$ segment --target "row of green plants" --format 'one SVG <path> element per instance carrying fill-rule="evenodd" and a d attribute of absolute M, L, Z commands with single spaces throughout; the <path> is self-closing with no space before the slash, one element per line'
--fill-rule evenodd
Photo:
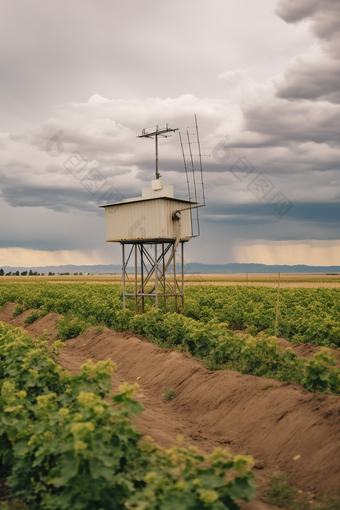
<path fill-rule="evenodd" d="M 81 308 L 78 299 L 78 289 L 73 286 L 66 286 L 65 301 L 57 295 L 54 303 L 50 297 L 37 301 L 37 295 L 33 295 L 34 304 L 30 301 L 17 305 L 14 315 L 21 314 L 26 307 L 40 304 L 43 308 L 26 316 L 25 322 L 30 323 L 52 310 L 65 313 L 57 325 L 58 338 L 64 341 L 82 334 L 90 325 L 96 326 L 105 325 L 116 330 L 125 330 L 144 335 L 162 347 L 180 348 L 203 360 L 209 369 L 227 369 L 236 370 L 244 374 L 273 378 L 280 381 L 290 381 L 298 383 L 308 390 L 314 392 L 319 391 L 335 395 L 340 394 L 340 369 L 336 368 L 336 358 L 324 349 L 310 360 L 300 359 L 292 349 L 283 350 L 273 338 L 264 333 L 259 333 L 255 338 L 249 334 L 237 335 L 229 328 L 228 324 L 211 319 L 207 322 L 181 314 L 157 312 L 148 305 L 146 314 L 135 315 L 133 310 L 122 311 L 119 298 L 111 309 L 101 300 L 94 299 Z M 56 290 L 58 294 L 64 287 L 59 285 Z M 187 310 L 187 315 L 192 308 L 190 301 Z M 83 285 L 79 289 L 87 291 L 88 287 Z M 64 306 L 67 301 L 68 307 Z"/>
<path fill-rule="evenodd" d="M 254 335 L 262 331 L 269 335 L 274 335 L 275 331 L 276 300 L 277 290 L 266 287 L 223 286 L 210 286 L 187 287 L 185 306 L 181 313 L 187 317 L 204 324 L 213 323 L 227 323 L 230 329 L 240 329 Z M 123 328 L 126 321 L 125 315 L 122 311 L 122 289 L 120 285 L 70 284 L 27 283 L 29 284 L 3 284 L 0 289 L 0 306 L 10 301 L 21 303 L 27 308 L 42 308 L 62 314 L 71 311 L 77 315 L 115 329 Z M 328 289 L 320 287 L 315 289 L 307 288 L 291 288 L 281 289 L 277 329 L 277 334 L 294 343 L 310 343 L 335 349 L 340 348 L 340 289 Z M 128 310 L 134 312 L 134 300 L 127 299 Z M 168 299 L 168 310 L 172 311 L 173 303 Z M 163 305 L 160 299 L 160 310 Z"/>
<path fill-rule="evenodd" d="M 57 285 L 41 284 L 5 286 L 6 292 L 1 293 L 2 303 L 17 300 L 20 304 L 16 306 L 15 314 L 20 314 L 27 308 L 41 308 L 31 313 L 24 321 L 28 323 L 51 311 L 64 315 L 57 325 L 60 340 L 66 340 L 77 336 L 86 330 L 89 325 L 98 326 L 106 326 L 118 331 L 128 330 L 145 336 L 162 346 L 180 348 L 203 360 L 209 369 L 219 369 L 228 368 L 246 374 L 272 378 L 282 381 L 292 381 L 300 384 L 310 391 L 321 391 L 327 393 L 340 394 L 340 371 L 336 366 L 336 358 L 323 350 L 310 360 L 300 359 L 290 348 L 285 351 L 278 346 L 277 342 L 266 333 L 236 335 L 228 323 L 221 321 L 221 316 L 208 317 L 208 311 L 224 310 L 228 301 L 216 298 L 223 289 L 214 287 L 203 288 L 196 294 L 197 300 L 193 301 L 191 288 L 184 314 L 156 312 L 151 306 L 147 304 L 145 314 L 135 315 L 132 309 L 122 310 L 121 289 L 118 285 L 105 286 L 80 284 L 76 285 L 62 284 Z M 234 306 L 232 301 L 229 305 L 229 312 Z M 245 331 L 252 332 L 251 325 Z M 256 298 L 260 303 L 261 293 Z M 244 287 L 240 287 L 241 298 Z M 316 289 L 301 289 L 311 291 Z M 201 316 L 197 316 L 200 310 Z"/>
<path fill-rule="evenodd" d="M 323 349 L 310 360 L 299 358 L 292 349 L 283 350 L 277 343 L 274 337 L 261 333 L 254 337 L 248 334 L 243 335 L 235 334 L 226 323 L 216 323 L 212 320 L 206 324 L 189 318 L 179 314 L 157 312 L 152 309 L 146 314 L 138 315 L 131 315 L 127 328 L 134 333 L 144 335 L 162 347 L 176 347 L 186 351 L 203 360 L 209 369 L 226 369 L 235 370 L 245 374 L 277 379 L 281 381 L 291 381 L 300 384 L 309 391 L 314 392 L 318 391 L 336 395 L 340 394 L 340 369 L 336 367 L 337 363 L 336 357 L 330 354 L 328 349 Z M 80 319 L 72 320 L 66 317 L 61 320 L 57 326 L 62 335 L 67 334 L 67 327 L 72 328 L 74 323 L 79 323 L 79 328 L 86 326 Z"/>
<path fill-rule="evenodd" d="M 227 322 L 232 329 L 248 330 L 253 335 L 261 331 L 273 336 L 275 329 L 275 321 L 277 297 L 277 290 L 265 287 L 247 287 L 241 286 L 229 287 L 202 286 L 198 287 L 187 287 L 186 292 L 186 315 L 200 321 L 207 323 L 212 320 L 219 322 Z M 333 348 L 340 348 L 340 288 L 329 289 L 321 287 L 319 288 L 289 288 L 281 289 L 278 320 L 278 336 L 282 336 L 294 343 L 311 343 Z"/>
<path fill-rule="evenodd" d="M 240 508 L 235 501 L 253 499 L 256 488 L 251 470 L 252 459 L 245 456 L 232 456 L 219 448 L 208 460 L 194 448 L 185 449 L 179 445 L 165 451 L 149 440 L 143 441 L 129 419 L 144 409 L 133 397 L 139 385 L 121 385 L 119 394 L 110 397 L 110 376 L 116 368 L 110 359 L 96 364 L 89 361 L 83 366 L 80 375 L 72 376 L 51 357 L 64 345 L 59 341 L 50 346 L 43 338 L 32 340 L 24 330 L 0 322 L 0 479 L 6 479 L 12 497 L 27 504 L 29 509 L 64 510 L 107 510 L 134 509 L 138 510 L 203 509 L 219 510 Z"/>

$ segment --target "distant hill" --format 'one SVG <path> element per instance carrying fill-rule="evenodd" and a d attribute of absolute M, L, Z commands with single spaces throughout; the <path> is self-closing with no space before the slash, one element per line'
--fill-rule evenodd
<path fill-rule="evenodd" d="M 186 264 L 188 273 L 274 273 L 278 272 L 285 273 L 340 273 L 340 266 L 318 266 L 296 265 L 288 266 L 290 265 L 276 265 L 254 264 L 248 264 L 232 263 L 220 265 L 216 265 L 193 263 Z"/>
<path fill-rule="evenodd" d="M 340 273 L 340 266 L 318 266 L 296 265 L 291 266 L 287 265 L 244 264 L 232 263 L 219 265 L 213 264 L 202 264 L 194 262 L 185 264 L 185 271 L 187 274 L 208 273 L 208 274 L 225 273 L 275 273 L 279 272 L 284 273 Z M 94 274 L 120 274 L 122 269 L 121 265 L 112 265 L 79 265 L 43 266 L 26 267 L 18 266 L 4 266 L 2 267 L 5 272 L 14 272 L 18 270 L 19 272 L 32 270 L 33 272 L 46 273 L 51 272 L 56 273 L 73 273 L 78 272 Z M 129 266 L 128 273 L 133 272 L 133 268 Z"/>

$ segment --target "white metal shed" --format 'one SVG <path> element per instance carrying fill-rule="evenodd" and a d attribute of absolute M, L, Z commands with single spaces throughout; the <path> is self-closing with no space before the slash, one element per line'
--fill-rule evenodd
<path fill-rule="evenodd" d="M 192 230 L 190 208 L 194 203 L 187 200 L 179 199 L 173 197 L 173 186 L 163 186 L 160 180 L 152 181 L 152 188 L 142 188 L 142 197 L 126 199 L 121 202 L 111 204 L 101 205 L 105 210 L 106 236 L 106 242 L 112 242 L 129 243 L 145 241 L 158 242 L 175 241 L 179 233 L 180 236 L 179 241 L 188 241 L 192 236 Z M 180 231 L 179 230 L 179 223 L 173 218 L 173 214 L 178 211 L 181 211 Z"/>

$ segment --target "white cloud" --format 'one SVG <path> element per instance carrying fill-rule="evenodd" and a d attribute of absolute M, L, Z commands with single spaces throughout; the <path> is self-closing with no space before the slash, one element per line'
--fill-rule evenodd
<path fill-rule="evenodd" d="M 227 90 L 234 102 L 240 105 L 247 104 L 266 99 L 273 95 L 274 90 L 273 86 L 270 82 L 263 84 L 256 82 L 251 76 L 251 70 L 240 69 L 236 69 L 219 75 L 219 78 L 226 82 Z"/>

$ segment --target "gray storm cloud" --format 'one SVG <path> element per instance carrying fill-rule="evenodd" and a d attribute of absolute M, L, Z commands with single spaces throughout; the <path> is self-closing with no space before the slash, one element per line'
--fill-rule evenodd
<path fill-rule="evenodd" d="M 338 0 L 282 0 L 279 4 L 276 11 L 281 18 L 288 23 L 295 23 L 305 21 L 310 22 L 312 31 L 318 40 L 319 51 L 315 51 L 313 55 L 301 55 L 294 59 L 277 84 L 277 96 L 292 100 L 309 100 L 313 101 L 320 100 L 340 104 L 340 94 L 339 90 L 340 76 L 340 4 Z"/>
<path fill-rule="evenodd" d="M 0 85 L 4 109 L 11 127 L 3 125 L 0 137 L 0 215 L 9 219 L 2 227 L 0 247 L 15 246 L 43 249 L 95 249 L 102 244 L 104 224 L 98 207 L 102 193 L 93 195 L 81 180 L 67 170 L 64 162 L 76 152 L 86 159 L 87 171 L 95 169 L 124 197 L 138 196 L 154 175 L 154 146 L 152 141 L 136 139 L 142 128 L 164 122 L 185 131 L 197 113 L 200 129 L 209 207 L 201 210 L 204 239 L 196 241 L 199 251 L 207 257 L 212 246 L 221 246 L 220 257 L 232 256 L 232 245 L 239 240 L 337 239 L 340 191 L 340 167 L 339 126 L 340 120 L 340 2 L 328 0 L 282 0 L 277 3 L 276 16 L 271 14 L 271 1 L 257 3 L 241 0 L 238 13 L 234 2 L 214 2 L 208 13 L 204 2 L 199 3 L 194 15 L 195 26 L 186 33 L 191 14 L 185 6 L 185 18 L 179 22 L 178 37 L 171 38 L 176 15 L 161 3 L 148 18 L 138 2 L 133 2 L 139 14 L 130 21 L 128 7 L 104 1 L 108 13 L 114 15 L 114 29 L 95 3 L 87 1 L 60 8 L 56 15 L 51 35 L 42 21 L 53 13 L 46 2 L 34 17 L 24 2 L 22 15 L 17 21 L 20 32 L 7 51 L 4 42 L 12 40 L 9 28 L 16 20 L 17 10 L 12 6 L 6 34 L 1 34 L 0 62 L 5 76 Z M 160 142 L 160 167 L 164 182 L 174 183 L 176 195 L 185 196 L 186 183 L 178 135 Z M 282 220 L 277 219 L 272 209 L 260 202 L 248 188 L 251 179 L 262 172 L 273 183 L 273 193 L 282 192 L 294 205 Z M 240 182 L 230 169 L 241 157 L 255 168 L 248 182 Z M 46 151 L 47 142 L 61 130 L 62 154 L 53 158 Z M 214 147 L 226 138 L 230 157 L 223 162 L 217 162 L 212 155 Z M 152 58 L 147 47 L 162 39 L 162 25 L 167 38 L 164 47 L 156 45 Z M 256 18 L 260 4 L 268 32 L 261 37 L 261 17 Z M 272 55 L 280 55 L 278 69 L 270 68 Z M 238 46 L 245 40 L 247 59 L 243 60 Z M 301 37 L 290 46 L 286 40 L 296 33 Z M 149 32 L 156 21 L 160 23 L 154 36 Z M 263 51 L 269 40 L 273 53 Z M 129 35 L 124 30 L 129 19 L 131 24 Z M 19 122 L 20 114 L 31 122 Z M 176 9 L 184 5 L 175 0 Z M 98 26 L 93 27 L 92 18 L 97 20 Z M 261 52 L 261 60 L 252 63 Z M 187 40 L 195 42 L 189 48 Z M 197 259 L 193 250 L 191 260 Z"/>
<path fill-rule="evenodd" d="M 288 23 L 295 23 L 307 18 L 311 17 L 319 8 L 323 2 L 322 0 L 280 0 L 277 5 L 276 12 L 278 15 Z"/>

